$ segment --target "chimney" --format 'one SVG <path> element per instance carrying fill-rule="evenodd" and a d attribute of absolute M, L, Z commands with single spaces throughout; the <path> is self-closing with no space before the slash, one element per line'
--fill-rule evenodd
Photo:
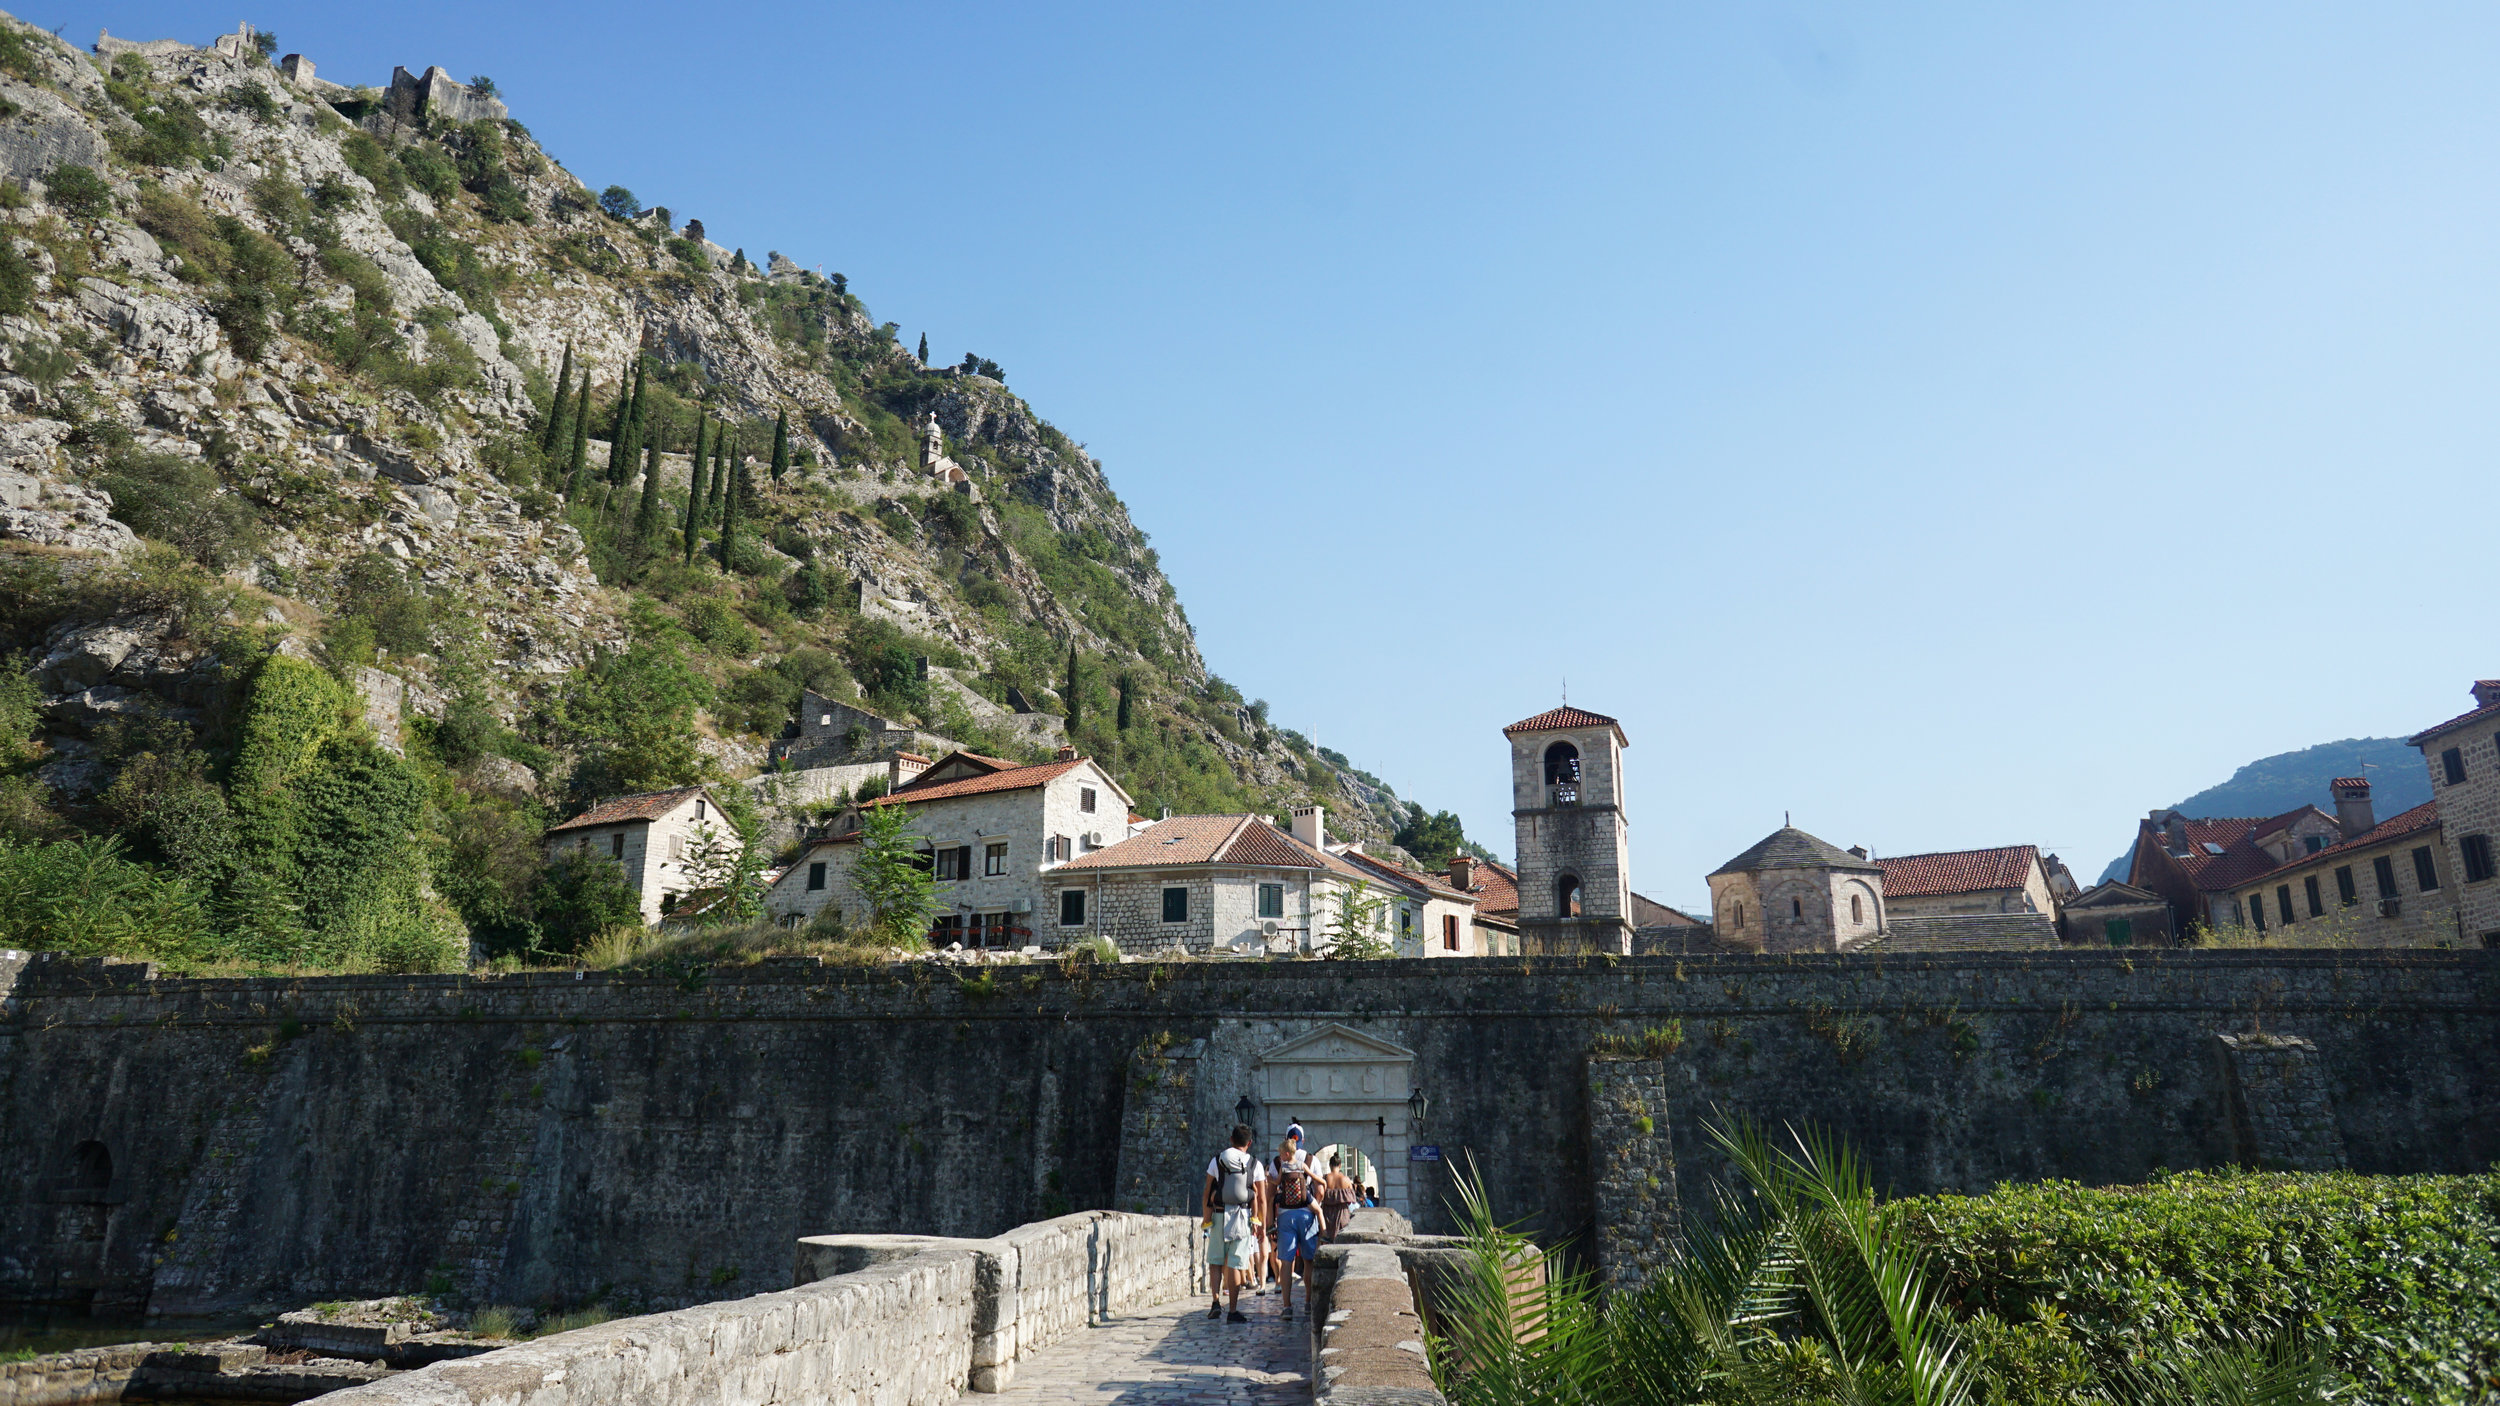
<path fill-rule="evenodd" d="M 1071 745 L 1064 744 L 1056 749 L 1055 760 L 1062 762 L 1073 761 L 1077 759 L 1076 749 Z"/>
<path fill-rule="evenodd" d="M 2370 781 L 2365 777 L 2334 778 L 2330 783 L 2338 826 L 2344 839 L 2352 839 L 2374 828 L 2375 822 Z"/>
<path fill-rule="evenodd" d="M 929 758 L 898 750 L 890 760 L 889 769 L 889 792 L 896 790 L 926 771 L 931 763 Z"/>
<path fill-rule="evenodd" d="M 2472 686 L 2471 692 L 2477 707 L 2490 707 L 2500 703 L 2500 679 L 2477 680 Z"/>
<path fill-rule="evenodd" d="M 1461 892 L 1472 892 L 1474 885 L 1474 871 L 1475 861 L 1472 857 L 1464 855 L 1454 855 L 1449 864 L 1449 875 L 1451 886 Z"/>
<path fill-rule="evenodd" d="M 1294 838 L 1316 850 L 1325 850 L 1324 807 L 1318 805 L 1296 806 L 1292 812 L 1292 833 Z"/>
<path fill-rule="evenodd" d="M 1861 861 L 1869 859 L 1870 855 L 1869 849 L 1862 845 L 1850 846 L 1847 852 Z"/>

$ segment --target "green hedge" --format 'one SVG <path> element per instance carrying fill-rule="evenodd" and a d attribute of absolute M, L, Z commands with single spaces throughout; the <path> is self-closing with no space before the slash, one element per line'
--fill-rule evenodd
<path fill-rule="evenodd" d="M 2009 1185 L 1985 1197 L 1935 1196 L 1895 1203 L 1905 1229 L 1928 1248 L 1948 1296 L 1971 1319 L 1970 1348 L 1999 1402 L 2087 1400 L 2088 1384 L 2120 1363 L 2161 1358 L 2215 1328 L 2251 1337 L 2299 1333 L 2361 1384 L 2366 1401 L 2445 1402 L 2489 1401 L 2500 1388 L 2500 1176 L 2405 1177 L 2227 1172 L 2174 1173 L 2142 1186 L 2087 1189 L 2068 1181 Z"/>

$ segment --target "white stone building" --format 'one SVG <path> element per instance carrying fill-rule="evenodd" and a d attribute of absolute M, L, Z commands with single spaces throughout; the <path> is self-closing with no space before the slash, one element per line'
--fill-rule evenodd
<path fill-rule="evenodd" d="M 702 882 L 690 862 L 706 847 L 728 846 L 733 854 L 740 846 L 736 827 L 722 814 L 716 801 L 700 786 L 622 796 L 600 802 L 578 817 L 551 828 L 545 840 L 551 861 L 573 854 L 605 859 L 618 864 L 640 897 L 644 923 L 656 924 Z"/>
<path fill-rule="evenodd" d="M 1297 810 L 1295 836 L 1254 815 L 1175 816 L 1150 824 L 1123 843 L 1060 864 L 1044 877 L 1053 892 L 1053 924 L 1044 945 L 1061 946 L 1098 934 L 1111 938 L 1124 954 L 1167 952 L 1288 956 L 1325 950 L 1333 944 L 1345 893 L 1358 883 L 1390 901 L 1377 917 L 1374 935 L 1394 942 L 1397 901 L 1374 873 L 1327 851 L 1320 808 Z"/>
<path fill-rule="evenodd" d="M 1054 945 L 1056 909 L 1047 871 L 1085 853 L 1117 845 L 1130 836 L 1130 796 L 1094 762 L 1063 748 L 1059 759 L 1032 767 L 961 751 L 946 756 L 885 796 L 865 802 L 863 808 L 903 806 L 935 876 L 943 908 L 930 929 L 932 943 L 1013 949 L 1032 944 Z M 855 816 L 848 825 L 810 843 L 766 893 L 764 905 L 769 918 L 793 927 L 807 922 L 828 906 L 841 913 L 859 906 L 849 875 L 859 853 Z"/>
<path fill-rule="evenodd" d="M 1457 890 L 1449 881 L 1450 876 L 1419 873 L 1363 853 L 1358 846 L 1350 845 L 1329 846 L 1332 855 L 1370 876 L 1375 887 L 1395 905 L 1389 922 L 1397 956 L 1413 958 L 1471 957 L 1489 955 L 1475 917 L 1476 895 Z M 1297 826 L 1302 812 L 1296 810 Z"/>
<path fill-rule="evenodd" d="M 2500 949 L 2500 809 L 2500 680 L 2486 680 L 2472 684 L 2473 709 L 2408 738 L 2422 753 L 2432 781 L 2448 869 L 2456 885 L 2454 902 L 2461 941 L 2467 945 Z"/>

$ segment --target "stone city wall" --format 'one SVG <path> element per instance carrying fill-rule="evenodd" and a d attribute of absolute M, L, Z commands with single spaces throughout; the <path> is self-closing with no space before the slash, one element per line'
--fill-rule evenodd
<path fill-rule="evenodd" d="M 1732 956 L 1381 962 L 1076 962 L 960 972 L 932 964 L 862 969 L 791 958 L 712 972 L 171 981 L 95 962 L 0 960 L 0 1280 L 0 1299 L 185 1309 L 450 1288 L 486 1302 L 666 1306 L 741 1296 L 782 1275 L 798 1237 L 838 1232 L 981 1236 L 1088 1207 L 1192 1215 L 1203 1162 L 1228 1131 L 1263 1054 L 1328 1022 L 1407 1051 L 1430 1110 L 1416 1129 L 1403 1101 L 1352 1110 L 1341 1141 L 1384 1127 L 1384 1189 L 1424 1232 L 1448 1230 L 1452 1177 L 1477 1170 L 1498 1213 L 1549 1241 L 1593 1244 L 1599 1212 L 1587 1062 L 1600 1037 L 1680 1032 L 1657 1074 L 1682 1215 L 1704 1214 L 1719 1165 L 1706 1128 L 1723 1114 L 1816 1125 L 1853 1142 L 1887 1194 L 1984 1189 L 2005 1178 L 2135 1182 L 2155 1171 L 2287 1156 L 2375 1173 L 2476 1171 L 2500 1159 L 2500 954 L 2403 950 Z M 2297 1058 L 2227 1054 L 2219 1037 L 2259 1033 L 2305 1042 Z M 1295 1109 L 1257 1105 L 1253 1119 L 1267 1148 Z M 1133 1077 L 1140 1047 L 1164 1051 L 1153 1084 Z M 1408 1144 L 1439 1146 L 1443 1160 L 1407 1162 Z"/>

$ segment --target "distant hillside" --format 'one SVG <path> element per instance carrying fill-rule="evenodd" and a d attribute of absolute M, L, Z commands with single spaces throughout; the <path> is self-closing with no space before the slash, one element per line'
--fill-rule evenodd
<path fill-rule="evenodd" d="M 2431 800 L 2431 786 L 2419 751 L 2398 738 L 2345 739 L 2264 758 L 2243 766 L 2228 780 L 2179 801 L 2174 807 L 2191 816 L 2272 816 L 2311 802 L 2332 812 L 2327 783 L 2335 777 L 2365 775 L 2372 781 L 2375 813 L 2382 820 Z M 2133 845 L 2131 838 L 2125 851 L 2102 872 L 2101 880 L 2123 879 L 2131 864 Z"/>

